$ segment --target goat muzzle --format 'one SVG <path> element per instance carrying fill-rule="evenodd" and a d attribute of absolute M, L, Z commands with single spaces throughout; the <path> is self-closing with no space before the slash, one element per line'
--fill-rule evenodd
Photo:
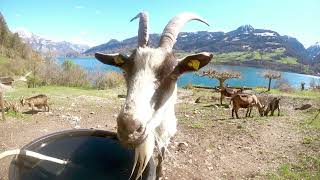
<path fill-rule="evenodd" d="M 117 123 L 117 131 L 118 137 L 120 141 L 122 144 L 135 147 L 137 145 L 141 144 L 145 139 L 147 135 L 146 134 L 146 127 L 142 125 L 143 124 L 139 121 L 129 117 L 133 117 L 126 114 L 118 116 Z"/>

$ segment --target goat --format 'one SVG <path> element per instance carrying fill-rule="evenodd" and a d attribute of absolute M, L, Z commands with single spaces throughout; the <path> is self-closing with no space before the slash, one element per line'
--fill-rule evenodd
<path fill-rule="evenodd" d="M 159 179 L 162 175 L 162 162 L 170 139 L 176 132 L 177 121 L 175 115 L 174 106 L 177 95 L 177 80 L 179 76 L 186 72 L 196 71 L 208 64 L 214 56 L 210 53 L 204 52 L 187 56 L 177 60 L 172 51 L 174 45 L 180 30 L 186 23 L 192 20 L 197 20 L 208 25 L 208 23 L 200 17 L 192 13 L 182 13 L 171 19 L 165 28 L 160 39 L 159 47 L 155 48 L 148 47 L 148 14 L 145 12 L 141 12 L 130 21 L 139 18 L 138 43 L 138 47 L 128 56 L 121 54 L 111 54 L 95 53 L 95 58 L 105 64 L 112 65 L 121 68 L 125 73 L 127 92 L 126 100 L 117 117 L 117 134 L 118 138 L 123 145 L 135 149 L 135 160 L 133 170 L 134 171 L 136 165 L 139 164 L 136 179 L 141 176 L 148 162 L 152 156 L 154 148 L 158 149 L 158 162 L 156 170 L 156 178 Z"/>
<path fill-rule="evenodd" d="M 277 108 L 278 112 L 278 116 L 280 116 L 280 106 L 279 101 L 280 103 L 280 98 L 275 97 L 275 98 L 272 99 L 268 104 L 267 108 L 264 113 L 265 116 L 268 116 L 268 114 L 271 110 L 271 116 L 275 115 L 274 114 L 274 112 Z"/>
<path fill-rule="evenodd" d="M 238 114 L 238 110 L 241 108 L 247 108 L 246 117 L 250 117 L 252 109 L 254 106 L 257 107 L 259 112 L 260 116 L 263 116 L 263 111 L 264 107 L 260 102 L 256 96 L 252 94 L 235 94 L 231 99 L 233 105 L 232 112 L 232 118 L 234 118 L 234 111 L 236 115 L 236 118 L 239 118 Z"/>
<path fill-rule="evenodd" d="M 37 95 L 26 99 L 22 98 L 20 101 L 21 105 L 24 106 L 27 104 L 28 106 L 32 108 L 32 111 L 34 111 L 36 106 L 39 110 L 39 108 L 43 108 L 44 106 L 44 110 L 49 112 L 48 97 L 46 95 L 40 94 L 41 95 Z"/>

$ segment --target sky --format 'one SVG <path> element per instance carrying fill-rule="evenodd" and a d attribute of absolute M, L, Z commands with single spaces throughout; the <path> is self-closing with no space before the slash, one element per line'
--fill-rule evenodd
<path fill-rule="evenodd" d="M 193 12 L 201 16 L 209 22 L 210 27 L 195 21 L 188 23 L 181 31 L 221 31 L 228 32 L 234 30 L 242 25 L 249 24 L 257 29 L 268 29 L 273 30 L 283 35 L 288 35 L 297 38 L 306 48 L 313 44 L 320 41 L 320 0 L 266 0 L 262 1 L 254 0 L 160 0 L 51 0 L 0 0 L 0 11 L 4 16 L 11 31 L 22 29 L 47 38 L 58 41 L 68 41 L 76 43 L 83 43 L 92 46 L 105 43 L 111 39 L 115 39 L 122 40 L 137 35 L 138 25 L 138 21 L 129 22 L 131 18 L 142 11 L 148 11 L 150 20 L 149 25 L 150 33 L 162 33 L 164 27 L 172 17 L 182 12 Z"/>

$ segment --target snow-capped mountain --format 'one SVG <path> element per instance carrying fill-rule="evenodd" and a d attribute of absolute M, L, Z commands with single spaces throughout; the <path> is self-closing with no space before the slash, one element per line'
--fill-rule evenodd
<path fill-rule="evenodd" d="M 43 54 L 48 54 L 52 56 L 61 57 L 66 57 L 77 56 L 88 49 L 89 49 L 89 46 L 87 45 L 76 44 L 64 41 L 54 41 L 49 39 L 42 36 L 36 35 L 25 30 L 20 29 L 16 31 L 26 44 L 27 43 L 31 45 L 31 46 L 34 50 Z"/>
<path fill-rule="evenodd" d="M 314 61 L 319 59 L 320 61 L 320 42 L 317 42 L 317 43 L 313 45 L 308 48 L 307 49 L 308 54 L 310 58 Z"/>
<path fill-rule="evenodd" d="M 209 32 L 205 31 L 193 32 L 181 32 L 178 37 L 177 42 L 174 47 L 175 50 L 180 51 L 194 52 L 205 51 L 220 53 L 239 52 L 250 52 L 254 51 L 265 52 L 270 52 L 281 51 L 282 53 L 276 55 L 275 59 L 280 59 L 288 56 L 297 58 L 299 61 L 304 63 L 308 61 L 305 48 L 297 39 L 289 36 L 282 36 L 275 31 L 263 29 L 256 29 L 249 25 L 245 25 L 229 32 Z M 98 51 L 105 52 L 128 52 L 136 47 L 137 37 L 133 37 L 122 41 L 111 40 L 107 43 L 88 49 L 84 54 L 93 54 Z M 160 38 L 160 34 L 151 34 L 150 37 L 149 44 L 153 47 L 157 46 Z"/>

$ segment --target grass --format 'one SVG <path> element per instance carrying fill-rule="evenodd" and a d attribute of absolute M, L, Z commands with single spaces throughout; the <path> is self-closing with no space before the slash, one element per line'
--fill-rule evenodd
<path fill-rule="evenodd" d="M 192 123 L 191 123 L 190 127 L 197 129 L 201 129 L 205 127 L 204 126 L 202 123 L 198 122 L 194 122 Z"/>
<path fill-rule="evenodd" d="M 280 179 L 278 180 L 287 179 L 297 180 L 304 179 L 312 179 L 317 180 L 315 179 L 320 179 L 320 156 L 306 156 L 301 159 L 298 163 L 292 164 L 284 164 L 279 167 L 276 173 L 272 174 L 269 175 L 269 178 L 275 180 Z"/>
<path fill-rule="evenodd" d="M 18 102 L 22 97 L 25 98 L 34 96 L 40 94 L 44 94 L 48 96 L 49 98 L 49 107 L 53 104 L 58 104 L 61 106 L 67 106 L 73 98 L 76 98 L 80 96 L 91 96 L 103 98 L 107 98 L 111 100 L 113 100 L 117 99 L 119 94 L 125 94 L 125 89 L 116 89 L 100 90 L 84 88 L 76 87 L 72 87 L 52 86 L 41 86 L 43 87 L 31 88 L 27 88 L 25 87 L 21 88 L 16 88 L 10 91 L 5 93 L 5 99 Z M 13 114 L 9 116 L 16 116 Z"/>
<path fill-rule="evenodd" d="M 27 119 L 32 116 L 27 114 L 22 114 L 21 112 L 17 112 L 9 110 L 10 111 L 6 112 L 6 116 L 8 116 L 18 119 Z"/>
<path fill-rule="evenodd" d="M 261 60 L 261 59 L 265 61 L 275 61 L 279 63 L 291 65 L 294 65 L 299 64 L 297 58 L 287 56 L 283 57 L 284 52 L 285 54 L 285 49 L 283 48 L 279 48 L 273 50 L 269 52 L 264 52 L 260 53 L 259 51 L 239 51 L 224 53 L 220 53 L 214 54 L 213 61 L 215 63 L 220 63 L 234 61 L 240 61 Z M 181 52 L 176 54 L 179 57 L 183 57 L 191 54 L 189 53 L 183 53 Z M 308 69 L 304 71 L 308 72 Z"/>
<path fill-rule="evenodd" d="M 238 52 L 220 53 L 215 55 L 214 57 L 214 61 L 217 62 L 239 61 L 256 60 L 266 60 L 268 61 L 275 60 L 281 63 L 288 64 L 297 64 L 297 59 L 292 57 L 281 57 L 285 51 L 286 50 L 282 48 L 278 48 L 269 52 L 264 52 L 260 53 L 259 51 L 244 51 Z"/>
<path fill-rule="evenodd" d="M 281 63 L 286 64 L 293 64 L 291 65 L 295 64 L 298 64 L 297 60 L 298 61 L 296 58 L 290 57 L 282 57 L 280 60 Z"/>
<path fill-rule="evenodd" d="M 41 86 L 43 87 L 31 88 L 21 88 L 15 89 L 6 93 L 5 96 L 10 99 L 18 99 L 22 97 L 28 97 L 34 95 L 41 94 L 45 94 L 49 96 L 70 97 L 75 97 L 83 95 L 92 96 L 103 97 L 107 98 L 108 97 L 117 97 L 117 96 L 119 92 L 123 92 L 124 93 L 125 91 L 120 89 L 118 90 L 100 90 L 84 88 L 73 87 L 53 86 Z"/>
<path fill-rule="evenodd" d="M 0 55 L 0 65 L 3 65 L 7 63 L 8 61 L 9 63 L 9 59 L 6 57 Z"/>
<path fill-rule="evenodd" d="M 255 88 L 254 90 L 258 92 L 264 92 L 270 94 L 275 94 L 285 96 L 293 97 L 304 98 L 315 99 L 320 97 L 320 91 L 312 90 L 303 90 L 305 91 L 296 90 L 292 92 L 283 92 L 277 89 L 271 89 L 271 90 L 267 92 L 266 90 L 268 90 L 265 88 Z"/>

